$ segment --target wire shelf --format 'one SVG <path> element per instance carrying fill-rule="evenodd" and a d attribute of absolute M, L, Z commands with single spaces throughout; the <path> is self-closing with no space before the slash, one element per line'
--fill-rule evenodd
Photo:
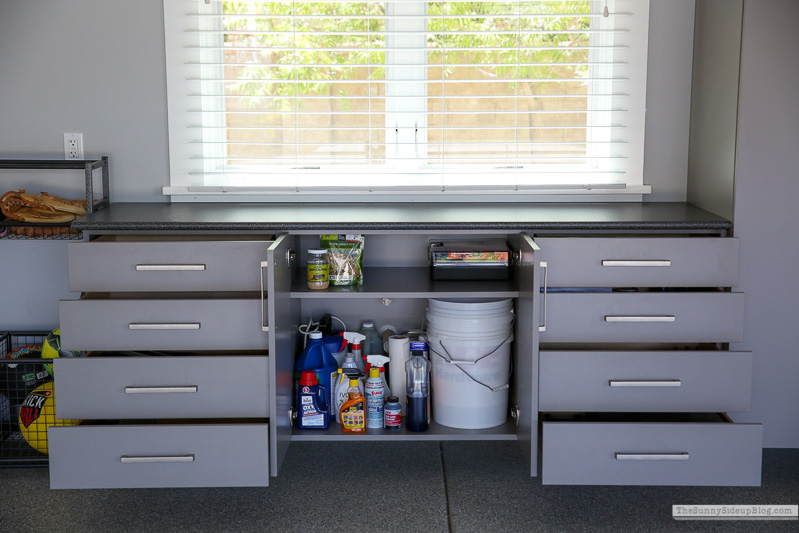
<path fill-rule="evenodd" d="M 50 414 L 45 406 L 37 413 L 37 401 L 25 402 L 31 392 L 40 387 L 52 388 L 52 359 L 43 359 L 39 356 L 42 344 L 50 332 L 9 332 L 0 334 L 0 467 L 23 466 L 48 466 L 49 462 L 48 455 L 39 450 L 47 450 L 47 427 L 43 422 L 50 416 L 55 417 L 54 413 Z M 18 357 L 10 358 L 18 349 L 23 353 Z M 42 398 L 46 398 L 46 392 L 42 392 Z M 33 399 L 40 397 L 37 393 Z"/>

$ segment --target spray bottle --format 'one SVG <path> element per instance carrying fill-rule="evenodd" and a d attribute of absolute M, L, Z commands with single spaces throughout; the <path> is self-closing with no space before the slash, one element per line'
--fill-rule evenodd
<path fill-rule="evenodd" d="M 361 373 L 365 375 L 365 364 L 362 357 L 361 343 L 365 340 L 365 336 L 356 332 L 348 332 L 346 331 L 341 333 L 344 338 L 350 345 L 350 350 L 353 355 L 356 364 Z"/>
<path fill-rule="evenodd" d="M 349 399 L 344 403 L 340 409 L 340 418 L 343 433 L 360 433 L 365 431 L 366 427 L 365 421 L 366 401 L 359 389 L 357 379 L 350 379 L 348 393 Z"/>
<path fill-rule="evenodd" d="M 384 374 L 384 365 L 390 361 L 389 357 L 381 355 L 367 355 L 366 358 L 370 368 L 379 368 L 379 377 L 382 382 L 383 396 L 384 399 L 390 397 L 390 390 Z"/>
<path fill-rule="evenodd" d="M 383 428 L 384 424 L 383 405 L 384 405 L 383 384 L 380 378 L 379 369 L 376 367 L 371 367 L 369 375 L 365 385 L 366 395 L 366 424 L 367 428 Z"/>

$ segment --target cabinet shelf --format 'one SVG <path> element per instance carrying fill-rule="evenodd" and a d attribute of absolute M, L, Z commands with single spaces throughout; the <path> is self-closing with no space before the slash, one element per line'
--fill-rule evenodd
<path fill-rule="evenodd" d="M 300 430 L 295 428 L 292 433 L 291 441 L 332 441 L 336 440 L 355 441 L 419 441 L 470 440 L 517 440 L 517 428 L 515 423 L 511 418 L 503 424 L 492 428 L 467 430 L 451 428 L 433 423 L 428 431 L 422 432 L 415 432 L 409 431 L 404 427 L 397 431 L 387 431 L 383 429 L 367 429 L 365 433 L 355 434 L 343 434 L 339 424 L 333 423 L 328 430 Z"/>
<path fill-rule="evenodd" d="M 304 271 L 297 274 L 290 293 L 290 298 L 372 298 L 376 297 L 397 298 L 420 298 L 437 297 L 460 298 L 514 298 L 519 296 L 518 288 L 514 280 L 483 280 L 477 281 L 431 280 L 429 268 L 425 267 L 371 267 L 363 269 L 364 283 L 360 286 L 331 286 L 323 290 L 314 290 L 307 288 Z"/>

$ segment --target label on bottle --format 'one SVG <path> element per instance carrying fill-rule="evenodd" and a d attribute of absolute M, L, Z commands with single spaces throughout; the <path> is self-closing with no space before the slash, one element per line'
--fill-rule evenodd
<path fill-rule="evenodd" d="M 385 428 L 388 429 L 397 430 L 401 429 L 402 423 L 402 411 L 401 407 L 391 408 L 386 407 L 384 410 L 384 418 Z"/>
<path fill-rule="evenodd" d="M 307 264 L 307 281 L 312 282 L 323 282 L 328 281 L 329 277 L 329 265 L 326 261 L 324 264 Z"/>
<path fill-rule="evenodd" d="M 344 430 L 355 431 L 365 431 L 365 410 L 364 401 L 358 401 L 341 412 L 341 423 Z"/>
<path fill-rule="evenodd" d="M 328 415 L 319 411 L 314 401 L 314 395 L 310 393 L 309 387 L 303 387 L 303 393 L 300 397 L 300 427 L 325 427 L 325 417 Z"/>

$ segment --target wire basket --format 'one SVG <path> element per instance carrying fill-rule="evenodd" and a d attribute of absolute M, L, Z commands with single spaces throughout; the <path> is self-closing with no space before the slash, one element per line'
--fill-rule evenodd
<path fill-rule="evenodd" d="M 0 466 L 47 466 L 49 463 L 47 454 L 40 450 L 47 450 L 47 428 L 44 421 L 56 414 L 48 412 L 49 406 L 36 409 L 44 403 L 36 400 L 39 398 L 47 398 L 46 390 L 52 387 L 52 359 L 44 359 L 40 357 L 40 349 L 49 332 L 9 332 L 0 334 Z M 26 402 L 31 392 L 40 387 L 42 388 Z M 13 353 L 19 357 L 10 358 Z"/>

